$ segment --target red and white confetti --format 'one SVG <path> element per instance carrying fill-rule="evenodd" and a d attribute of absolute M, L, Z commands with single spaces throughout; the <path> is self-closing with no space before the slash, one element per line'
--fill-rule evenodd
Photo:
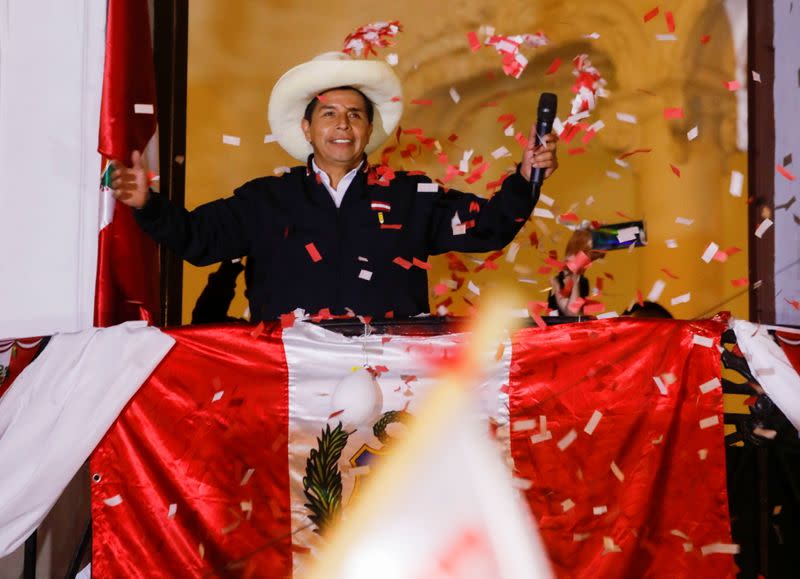
<path fill-rule="evenodd" d="M 371 55 L 377 55 L 377 49 L 391 46 L 396 35 L 402 30 L 402 26 L 399 21 L 392 21 L 390 22 L 380 22 L 368 24 L 360 27 L 350 34 L 345 38 L 343 52 L 356 57 L 367 57 Z"/>

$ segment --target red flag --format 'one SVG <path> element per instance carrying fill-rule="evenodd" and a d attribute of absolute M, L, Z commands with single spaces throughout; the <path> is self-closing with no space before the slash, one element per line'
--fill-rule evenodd
<path fill-rule="evenodd" d="M 105 157 L 100 191 L 110 203 L 110 160 L 118 160 L 129 164 L 133 150 L 143 151 L 156 130 L 155 104 L 156 96 L 148 7 L 146 0 L 108 0 L 106 46 L 98 151 Z M 139 229 L 133 218 L 132 209 L 120 203 L 115 203 L 111 221 L 100 230 L 99 237 L 95 308 L 95 325 L 108 326 L 130 320 L 143 319 L 157 324 L 160 312 L 159 297 L 159 259 L 157 245 Z"/>
<path fill-rule="evenodd" d="M 558 577 L 721 577 L 735 574 L 732 556 L 706 555 L 703 546 L 732 543 L 728 519 L 721 388 L 705 393 L 700 386 L 720 376 L 719 338 L 725 326 L 715 321 L 632 320 L 616 319 L 537 330 L 524 329 L 515 334 L 509 389 L 511 423 L 511 451 L 519 477 L 533 481 L 525 492 Z M 695 345 L 694 336 L 713 339 L 713 348 Z M 518 428 L 527 421 L 531 429 Z"/>

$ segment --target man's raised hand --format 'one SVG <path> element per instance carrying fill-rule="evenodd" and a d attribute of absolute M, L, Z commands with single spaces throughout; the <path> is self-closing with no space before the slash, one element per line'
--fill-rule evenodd
<path fill-rule="evenodd" d="M 138 209 L 143 207 L 149 199 L 149 187 L 148 170 L 144 159 L 138 151 L 133 151 L 131 158 L 131 168 L 126 167 L 122 161 L 113 160 L 112 185 L 114 198 L 128 206 Z"/>

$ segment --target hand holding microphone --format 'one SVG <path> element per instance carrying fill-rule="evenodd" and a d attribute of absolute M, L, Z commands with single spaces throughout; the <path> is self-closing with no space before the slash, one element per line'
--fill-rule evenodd
<path fill-rule="evenodd" d="M 557 98 L 555 94 L 549 93 L 542 93 L 539 102 L 536 123 L 532 126 L 527 146 L 524 152 L 520 170 L 523 177 L 531 183 L 532 194 L 538 197 L 544 179 L 550 176 L 558 167 L 557 146 L 558 137 L 552 133 L 552 127 L 556 116 Z"/>

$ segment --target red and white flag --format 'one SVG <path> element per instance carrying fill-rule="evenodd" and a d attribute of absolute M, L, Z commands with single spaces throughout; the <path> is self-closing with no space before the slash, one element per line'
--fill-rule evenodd
<path fill-rule="evenodd" d="M 93 572 L 99 576 L 160 577 L 191 576 L 302 576 L 320 546 L 321 535 L 357 497 L 374 461 L 389 451 L 423 396 L 436 384 L 424 360 L 450 358 L 463 336 L 376 335 L 351 339 L 305 323 L 283 330 L 275 323 L 260 333 L 249 327 L 182 328 L 169 331 L 177 343 L 119 417 L 92 456 Z M 734 572 L 727 503 L 721 390 L 702 387 L 720 377 L 719 338 L 725 325 L 712 321 L 610 319 L 579 324 L 521 330 L 489 355 L 493 365 L 478 390 L 483 423 L 491 430 L 536 522 L 556 576 L 725 576 Z M 432 478 L 434 485 L 461 496 L 460 484 L 430 460 L 416 478 Z M 444 455 L 459 446 L 456 429 L 429 443 L 432 452 Z M 461 538 L 476 548 L 493 540 L 480 529 Z M 399 514 L 386 519 L 387 529 L 399 523 Z"/>
<path fill-rule="evenodd" d="M 132 151 L 144 152 L 156 131 L 156 96 L 148 4 L 147 0 L 107 0 L 106 50 L 101 107 L 98 151 L 103 157 L 100 191 L 101 197 L 101 212 L 95 304 L 95 326 L 108 326 L 131 320 L 145 320 L 156 324 L 160 313 L 158 247 L 135 223 L 131 208 L 115 202 L 111 194 L 111 161 L 115 160 L 130 164 Z"/>

